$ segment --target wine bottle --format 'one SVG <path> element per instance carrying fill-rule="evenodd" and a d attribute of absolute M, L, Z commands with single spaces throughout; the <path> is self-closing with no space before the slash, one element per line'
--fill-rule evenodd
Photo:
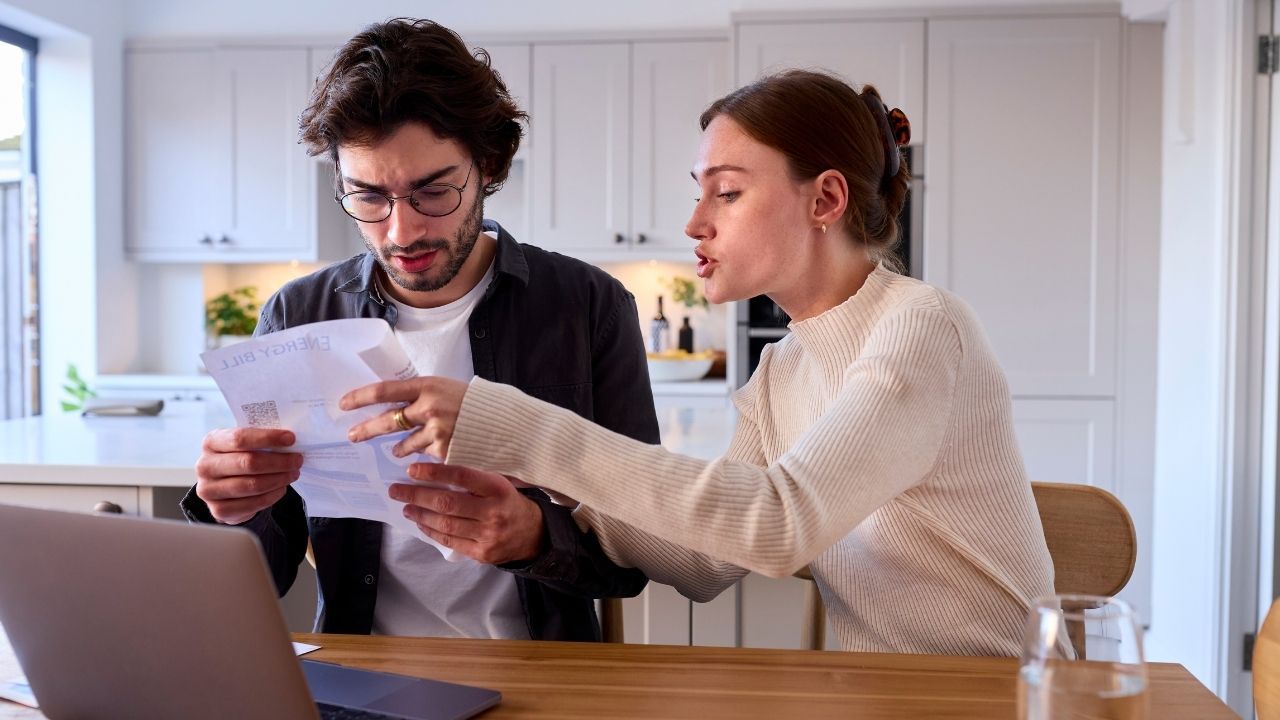
<path fill-rule="evenodd" d="M 690 324 L 689 316 L 684 316 L 682 324 L 678 332 L 678 348 L 692 354 L 694 349 L 693 329 Z"/>
<path fill-rule="evenodd" d="M 669 323 L 663 312 L 663 296 L 658 296 L 658 304 L 657 313 L 651 322 L 650 333 L 650 351 L 656 353 L 661 353 L 668 349 L 669 345 Z"/>

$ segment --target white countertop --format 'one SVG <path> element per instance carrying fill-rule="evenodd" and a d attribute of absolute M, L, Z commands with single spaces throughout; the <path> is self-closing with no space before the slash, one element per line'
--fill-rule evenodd
<path fill-rule="evenodd" d="M 99 376 L 94 385 L 113 394 L 156 395 L 163 397 L 175 390 L 217 392 L 217 385 L 208 374 L 176 375 L 147 374 L 109 374 Z M 728 382 L 723 378 L 681 382 L 653 382 L 651 386 L 655 397 L 676 396 L 693 396 L 724 397 L 729 394 Z"/>
<path fill-rule="evenodd" d="M 161 487 L 189 487 L 194 481 L 194 467 L 204 435 L 211 429 L 235 425 L 229 411 L 223 402 L 192 402 L 170 401 L 158 417 L 88 417 L 56 411 L 41 416 L 0 422 L 0 483 L 95 485 Z M 735 418 L 727 398 L 660 396 L 655 403 L 664 446 L 675 452 L 705 459 L 715 458 L 727 448 Z"/>
<path fill-rule="evenodd" d="M 188 487 L 194 482 L 194 467 L 204 435 L 212 428 L 233 425 L 234 421 L 224 403 L 168 402 L 158 417 L 86 417 L 57 410 L 41 416 L 0 422 L 0 482 L 17 483 L 170 487 Z"/>

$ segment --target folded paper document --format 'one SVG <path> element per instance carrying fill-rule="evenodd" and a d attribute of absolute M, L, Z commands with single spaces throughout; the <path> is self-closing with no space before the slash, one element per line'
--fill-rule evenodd
<path fill-rule="evenodd" d="M 392 409 L 390 404 L 343 411 L 338 408 L 339 399 L 354 388 L 380 381 L 412 378 L 418 373 L 384 319 L 364 318 L 327 321 L 299 326 L 201 354 L 201 358 L 229 404 L 239 427 L 287 428 L 296 434 L 295 450 L 304 456 L 300 479 L 292 485 L 304 500 L 310 517 L 353 517 L 383 522 L 413 534 L 438 548 L 448 560 L 458 559 L 453 551 L 423 536 L 416 525 L 402 515 L 403 504 L 390 499 L 386 489 L 395 482 L 414 482 L 405 474 L 409 464 L 440 461 L 429 454 L 397 458 L 390 451 L 407 433 L 384 435 L 355 445 L 346 438 L 351 426 Z"/>

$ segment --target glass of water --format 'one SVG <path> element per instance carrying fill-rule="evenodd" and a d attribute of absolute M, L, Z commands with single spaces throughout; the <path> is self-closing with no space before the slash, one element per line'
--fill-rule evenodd
<path fill-rule="evenodd" d="M 1018 686 L 1019 720 L 1060 720 L 1083 718 L 1102 720 L 1148 720 L 1147 670 L 1143 658 L 1141 626 L 1133 609 L 1121 600 L 1106 597 L 1062 594 L 1038 599 L 1029 612 L 1024 638 Z"/>

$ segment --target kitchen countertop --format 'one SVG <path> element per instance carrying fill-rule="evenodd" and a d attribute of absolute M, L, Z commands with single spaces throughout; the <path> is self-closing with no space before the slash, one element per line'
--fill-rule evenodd
<path fill-rule="evenodd" d="M 194 482 L 193 468 L 205 434 L 211 429 L 235 425 L 229 410 L 223 402 L 216 400 L 207 402 L 169 401 L 158 417 L 88 417 L 56 411 L 40 416 L 0 422 L 0 483 L 131 486 L 148 487 L 188 487 Z M 675 452 L 705 459 L 715 458 L 727 448 L 735 419 L 727 396 L 711 397 L 660 396 L 654 401 L 665 447 Z"/>
<path fill-rule="evenodd" d="M 176 390 L 197 391 L 213 394 L 217 394 L 217 385 L 209 374 L 175 375 L 151 374 L 107 374 L 97 377 L 95 386 L 108 391 L 112 395 L 130 394 L 135 395 L 157 395 L 162 397 Z M 655 382 L 651 384 L 655 397 L 675 396 L 726 397 L 730 392 L 725 378 L 712 378 L 695 381 L 677 382 Z"/>

